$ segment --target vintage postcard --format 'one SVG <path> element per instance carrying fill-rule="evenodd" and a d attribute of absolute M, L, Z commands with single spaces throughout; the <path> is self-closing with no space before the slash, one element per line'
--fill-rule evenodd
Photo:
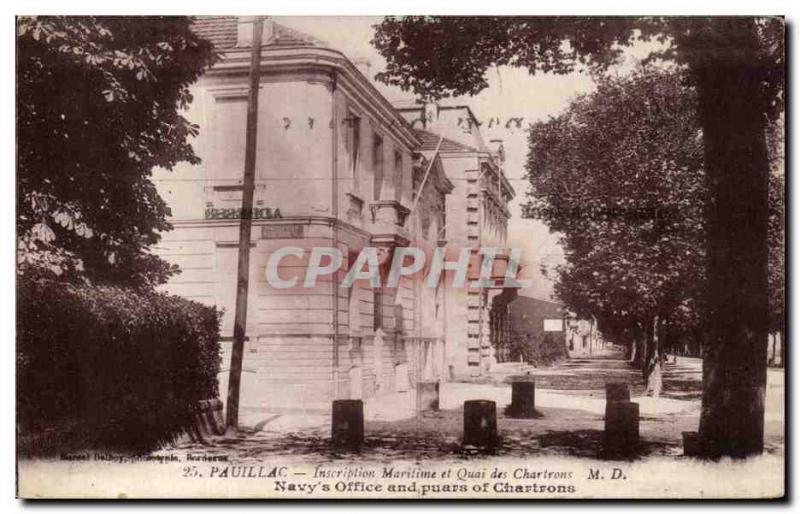
<path fill-rule="evenodd" d="M 16 376 L 17 494 L 19 498 L 546 499 L 779 499 L 785 497 L 785 26 L 783 17 L 267 16 L 24 16 L 16 16 Z"/>

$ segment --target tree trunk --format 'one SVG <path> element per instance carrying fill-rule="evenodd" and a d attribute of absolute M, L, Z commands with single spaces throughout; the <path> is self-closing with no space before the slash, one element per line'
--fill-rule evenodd
<path fill-rule="evenodd" d="M 663 330 L 664 324 L 659 316 L 654 316 L 652 326 L 652 344 L 651 342 L 652 351 L 647 366 L 648 371 L 646 377 L 646 393 L 655 397 L 659 397 L 662 389 L 663 379 L 663 351 L 662 347 L 664 343 Z"/>
<path fill-rule="evenodd" d="M 645 381 L 649 380 L 650 371 L 652 370 L 651 366 L 651 362 L 654 352 L 654 323 L 647 323 L 644 331 L 645 333 L 643 339 L 643 350 L 641 356 L 640 367 Z"/>
<path fill-rule="evenodd" d="M 705 324 L 693 331 L 693 336 L 691 344 L 689 356 L 696 357 L 703 357 L 703 351 L 706 346 L 705 340 L 706 341 L 708 337 Z"/>
<path fill-rule="evenodd" d="M 703 453 L 709 457 L 729 456 L 742 457 L 763 452 L 767 337 L 767 261 L 768 163 L 765 139 L 765 106 L 761 78 L 759 43 L 752 18 L 729 17 L 709 19 L 696 23 L 688 35 L 679 39 L 679 46 L 687 60 L 698 94 L 698 112 L 703 133 L 706 177 L 710 195 L 707 220 L 708 312 L 706 319 L 708 330 L 703 367 L 703 396 L 699 432 Z"/>
<path fill-rule="evenodd" d="M 777 342 L 777 334 L 770 334 L 768 337 L 768 341 L 771 341 L 771 349 L 769 355 L 768 364 L 771 366 L 775 366 L 777 361 L 776 360 L 777 356 L 776 354 L 777 346 L 776 348 Z"/>
<path fill-rule="evenodd" d="M 785 331 L 783 328 L 779 331 L 780 343 L 780 367 L 785 369 L 785 352 L 786 344 L 785 335 Z"/>
<path fill-rule="evenodd" d="M 677 357 L 679 353 L 679 345 L 681 337 L 681 332 L 677 330 L 669 323 L 668 319 L 665 319 L 664 324 L 664 341 L 662 346 L 664 349 L 665 359 L 667 354 L 671 354 L 673 363 L 677 363 Z"/>
<path fill-rule="evenodd" d="M 641 363 L 643 359 L 644 349 L 644 336 L 640 327 L 637 323 L 633 330 L 633 349 L 630 364 L 633 366 L 641 368 Z"/>
<path fill-rule="evenodd" d="M 625 350 L 624 359 L 629 362 L 631 362 L 633 358 L 634 349 L 636 344 L 632 341 L 625 345 Z"/>

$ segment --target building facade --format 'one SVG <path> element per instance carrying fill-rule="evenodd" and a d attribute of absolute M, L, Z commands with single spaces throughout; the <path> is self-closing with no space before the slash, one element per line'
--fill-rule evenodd
<path fill-rule="evenodd" d="M 364 247 L 377 247 L 383 257 L 410 243 L 429 250 L 441 244 L 445 230 L 445 198 L 455 187 L 445 174 L 441 158 L 424 150 L 420 136 L 344 55 L 310 36 L 266 20 L 261 56 L 256 168 L 246 334 L 240 403 L 243 409 L 325 410 L 335 398 L 371 398 L 411 390 L 419 380 L 441 380 L 446 374 L 444 287 L 424 290 L 410 278 L 402 278 L 397 288 L 371 287 L 363 280 L 343 288 L 342 277 Z M 241 209 L 249 67 L 253 22 L 251 17 L 202 17 L 195 20 L 195 31 L 212 41 L 222 58 L 193 87 L 194 101 L 187 116 L 201 128 L 193 145 L 203 164 L 154 174 L 159 192 L 171 207 L 174 230 L 165 234 L 156 252 L 183 270 L 164 287 L 169 292 L 225 309 L 221 327 L 223 354 L 220 388 L 224 399 L 229 369 L 236 288 L 239 224 Z M 303 287 L 303 278 L 313 247 L 339 248 L 344 259 L 338 272 L 320 278 L 313 287 Z M 285 247 L 300 247 L 302 254 L 281 259 L 271 271 L 284 279 L 299 278 L 298 286 L 281 289 L 269 286 L 266 272 L 271 255 Z"/>
<path fill-rule="evenodd" d="M 502 362 L 523 361 L 537 365 L 547 365 L 567 357 L 565 316 L 567 312 L 564 306 L 557 302 L 520 295 L 509 304 L 509 313 L 511 329 L 511 336 L 509 344 L 499 347 L 498 360 Z"/>
<path fill-rule="evenodd" d="M 516 195 L 504 172 L 504 158 L 501 141 L 493 141 L 488 145 L 483 141 L 476 118 L 469 107 L 461 105 L 445 106 L 430 104 L 396 104 L 397 109 L 416 130 L 426 151 L 438 152 L 445 173 L 456 186 L 447 200 L 447 243 L 453 249 L 470 248 L 475 258 L 470 267 L 470 280 L 477 279 L 479 274 L 478 253 L 481 248 L 501 248 L 494 277 L 500 281 L 508 261 L 507 232 L 510 215 L 508 204 Z M 488 374 L 496 361 L 495 348 L 506 343 L 509 337 L 508 304 L 516 295 L 516 289 L 496 287 L 453 288 L 447 296 L 447 348 L 448 366 L 451 377 L 458 378 L 478 377 Z"/>

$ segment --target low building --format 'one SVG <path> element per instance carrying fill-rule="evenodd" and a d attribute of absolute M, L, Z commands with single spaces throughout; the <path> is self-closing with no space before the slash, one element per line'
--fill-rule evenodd
<path fill-rule="evenodd" d="M 538 365 L 544 365 L 567 357 L 567 348 L 565 344 L 567 333 L 567 329 L 565 316 L 567 312 L 564 306 L 557 302 L 520 295 L 508 305 L 509 314 L 510 336 L 508 343 L 498 348 L 498 361 L 505 362 L 523 361 Z"/>

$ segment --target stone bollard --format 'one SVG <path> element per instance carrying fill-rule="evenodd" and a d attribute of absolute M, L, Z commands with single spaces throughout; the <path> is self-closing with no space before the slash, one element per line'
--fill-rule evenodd
<path fill-rule="evenodd" d="M 630 393 L 629 389 L 628 384 L 624 383 L 606 383 L 606 398 L 607 402 L 616 401 L 630 402 Z"/>
<path fill-rule="evenodd" d="M 419 408 L 422 411 L 439 411 L 440 393 L 440 386 L 439 382 L 417 382 L 417 396 Z"/>
<path fill-rule="evenodd" d="M 464 426 L 463 443 L 466 446 L 471 446 L 483 448 L 493 448 L 497 446 L 498 440 L 497 426 L 496 405 L 494 401 L 484 400 L 469 400 L 464 402 L 464 415 L 463 422 Z"/>
<path fill-rule="evenodd" d="M 507 411 L 508 415 L 512 417 L 523 418 L 535 418 L 535 380 L 531 377 L 526 375 L 512 378 L 512 399 Z"/>
<path fill-rule="evenodd" d="M 225 421 L 223 413 L 223 404 L 221 400 L 217 399 L 213 399 L 209 401 L 211 422 L 214 430 L 215 435 L 220 435 L 224 434 L 225 428 Z"/>
<path fill-rule="evenodd" d="M 622 455 L 629 456 L 637 453 L 639 441 L 639 404 L 631 402 L 611 401 L 606 404 L 604 447 L 607 454 L 612 455 Z"/>
<path fill-rule="evenodd" d="M 701 452 L 700 447 L 700 441 L 698 432 L 694 431 L 686 431 L 682 432 L 683 448 L 683 455 L 686 456 L 695 457 L 700 456 Z"/>
<path fill-rule="evenodd" d="M 332 445 L 336 447 L 355 448 L 360 448 L 363 442 L 364 436 L 364 421 L 363 404 L 362 400 L 354 400 L 347 399 L 333 401 L 332 410 Z"/>

